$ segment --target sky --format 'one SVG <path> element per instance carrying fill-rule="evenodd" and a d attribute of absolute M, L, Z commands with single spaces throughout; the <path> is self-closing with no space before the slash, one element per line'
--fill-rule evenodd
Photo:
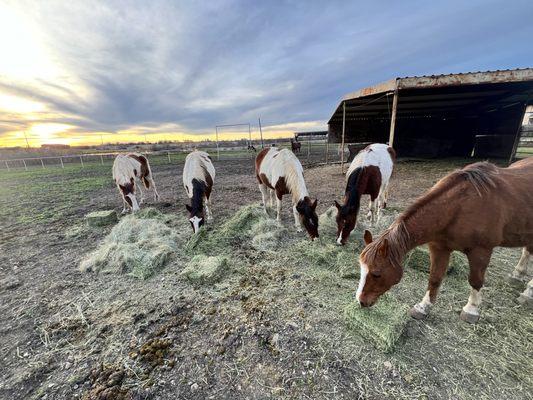
<path fill-rule="evenodd" d="M 215 125 L 252 123 L 253 137 L 257 137 L 257 121 L 260 116 L 266 137 L 286 136 L 294 131 L 326 129 L 326 123 L 344 94 L 394 77 L 528 67 L 533 66 L 532 25 L 533 5 L 531 1 L 303 1 L 110 1 L 0 0 L 0 146 L 25 145 L 25 133 L 33 147 L 46 143 L 86 144 L 105 142 L 175 140 L 214 138 Z M 247 132 L 223 129 L 220 137 L 246 136 Z"/>

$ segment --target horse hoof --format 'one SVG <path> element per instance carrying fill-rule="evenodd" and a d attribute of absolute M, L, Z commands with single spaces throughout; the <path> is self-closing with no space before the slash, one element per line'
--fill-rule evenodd
<path fill-rule="evenodd" d="M 479 314 L 473 314 L 462 311 L 460 315 L 460 319 L 468 323 L 472 324 L 476 324 L 478 321 L 480 317 Z"/>
<path fill-rule="evenodd" d="M 508 274 L 506 279 L 508 283 L 512 286 L 516 288 L 522 288 L 527 281 L 527 277 L 513 274 Z"/>
<path fill-rule="evenodd" d="M 426 318 L 428 314 L 424 313 L 420 311 L 415 307 L 413 307 L 412 309 L 411 307 L 410 313 L 409 311 L 411 317 L 417 320 L 422 320 Z"/>
<path fill-rule="evenodd" d="M 521 293 L 517 299 L 518 302 L 523 306 L 530 309 L 533 309 L 533 297 L 526 295 L 528 294 L 522 293 Z"/>

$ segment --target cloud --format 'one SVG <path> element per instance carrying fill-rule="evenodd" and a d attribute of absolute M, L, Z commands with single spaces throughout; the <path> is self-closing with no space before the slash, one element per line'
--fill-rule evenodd
<path fill-rule="evenodd" d="M 528 66 L 530 51 L 524 42 L 533 30 L 529 21 L 531 6 L 528 2 L 475 1 L 467 2 L 455 1 L 439 4 L 423 1 L 399 2 L 264 2 L 230 1 L 211 2 L 135 1 L 102 1 L 91 2 L 37 2 L 13 1 L 4 6 L 22 25 L 31 27 L 31 36 L 24 42 L 40 56 L 22 77 L 13 75 L 9 60 L 27 60 L 15 54 L 4 54 L 0 63 L 0 91 L 43 106 L 39 113 L 18 113 L 0 108 L 0 135 L 17 127 L 46 122 L 73 126 L 71 133 L 137 131 L 173 128 L 180 132 L 204 134 L 218 124 L 253 122 L 260 116 L 267 126 L 321 121 L 323 126 L 344 93 L 397 76 L 455 72 Z M 39 70 L 39 63 L 47 63 L 46 73 Z"/>

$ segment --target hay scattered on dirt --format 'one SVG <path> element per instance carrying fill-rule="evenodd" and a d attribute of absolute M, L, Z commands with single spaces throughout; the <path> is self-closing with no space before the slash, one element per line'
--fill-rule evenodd
<path fill-rule="evenodd" d="M 194 283 L 203 284 L 212 284 L 217 282 L 229 271 L 228 258 L 224 256 L 217 256 L 195 255 L 183 270 L 180 275 Z"/>
<path fill-rule="evenodd" d="M 412 268 L 420 271 L 429 272 L 430 264 L 430 254 L 428 246 L 419 246 L 411 251 L 407 256 L 404 262 L 404 268 Z M 447 273 L 455 273 L 469 269 L 468 268 L 468 261 L 465 255 L 459 252 L 454 251 L 451 255 Z"/>
<path fill-rule="evenodd" d="M 356 303 L 352 303 L 345 307 L 344 313 L 345 319 L 350 329 L 371 341 L 379 349 L 385 352 L 389 352 L 393 350 L 396 343 L 401 336 L 406 325 L 409 320 L 408 307 L 404 304 L 398 302 L 388 294 L 379 299 L 377 304 L 370 308 L 362 308 Z"/>
<path fill-rule="evenodd" d="M 322 235 L 336 235 L 337 227 L 336 219 L 337 213 L 337 209 L 335 206 L 331 206 L 323 213 L 319 215 L 319 233 Z"/>
<path fill-rule="evenodd" d="M 92 271 L 98 273 L 128 274 L 140 279 L 146 279 L 164 266 L 172 255 L 178 250 L 178 244 L 181 239 L 178 233 L 164 224 L 160 219 L 147 219 L 142 215 L 135 214 L 126 216 L 116 225 L 98 248 L 87 256 L 80 264 L 80 271 Z"/>
<path fill-rule="evenodd" d="M 252 240 L 251 244 L 254 249 L 262 251 L 267 251 L 277 249 L 282 245 L 283 239 L 287 237 L 288 233 L 287 229 L 272 219 L 261 219 L 252 226 L 250 233 L 252 236 Z"/>

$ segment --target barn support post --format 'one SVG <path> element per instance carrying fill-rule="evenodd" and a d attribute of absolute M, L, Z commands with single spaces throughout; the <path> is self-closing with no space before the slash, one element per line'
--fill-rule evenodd
<path fill-rule="evenodd" d="M 60 157 L 61 168 L 62 167 L 64 170 L 64 163 L 62 157 Z"/>
<path fill-rule="evenodd" d="M 523 111 L 521 114 L 516 132 L 515 138 L 513 146 L 508 162 L 508 164 L 511 164 L 513 160 L 516 155 L 517 150 L 520 140 L 521 136 L 522 124 L 529 100 L 529 96 L 527 101 L 525 102 L 523 106 Z"/>
<path fill-rule="evenodd" d="M 344 174 L 344 155 L 345 135 L 345 130 L 346 110 L 346 103 L 344 100 L 343 105 L 343 111 L 342 130 L 341 149 L 341 173 Z"/>
<path fill-rule="evenodd" d="M 218 130 L 218 126 L 216 126 L 216 138 L 217 154 L 217 160 L 220 160 L 220 152 L 219 147 Z"/>
<path fill-rule="evenodd" d="M 23 159 L 22 159 L 24 167 L 27 172 L 28 169 L 27 168 L 26 161 Z"/>
<path fill-rule="evenodd" d="M 264 148 L 264 144 L 262 132 L 262 129 L 260 117 L 259 118 L 258 120 L 259 122 L 260 137 L 261 141 L 261 146 L 262 150 Z"/>
<path fill-rule="evenodd" d="M 325 149 L 325 160 L 326 166 L 328 163 L 329 147 L 329 132 L 326 138 Z"/>
<path fill-rule="evenodd" d="M 396 88 L 394 92 L 392 111 L 390 126 L 389 141 L 389 143 L 388 143 L 390 147 L 394 147 L 394 139 L 395 129 L 397 110 L 398 99 L 399 95 L 398 93 L 397 82 L 396 84 Z"/>

